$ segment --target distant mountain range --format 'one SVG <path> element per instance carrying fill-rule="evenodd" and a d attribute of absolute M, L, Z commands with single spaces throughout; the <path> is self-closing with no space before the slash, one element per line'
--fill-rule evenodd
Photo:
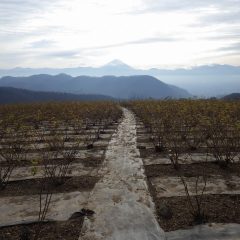
<path fill-rule="evenodd" d="M 19 89 L 10 87 L 0 87 L 0 104 L 21 103 L 43 102 L 56 101 L 87 101 L 108 100 L 113 100 L 113 98 L 107 96 L 101 95 L 83 95 L 79 95 L 67 93 L 48 92 L 32 91 L 23 89 Z"/>
<path fill-rule="evenodd" d="M 91 76 L 99 76 L 97 77 L 108 75 L 122 76 L 139 75 L 148 75 L 156 77 L 162 81 L 185 89 L 194 95 L 203 96 L 211 96 L 224 95 L 240 91 L 240 67 L 228 65 L 208 65 L 197 67 L 190 69 L 178 69 L 172 70 L 152 68 L 145 70 L 132 68 L 132 67 L 118 60 L 115 60 L 101 67 L 96 68 L 90 67 L 62 68 L 41 68 L 37 69 L 29 68 L 17 68 L 6 70 L 0 69 L 0 76 L 27 76 L 39 74 L 47 74 L 56 75 L 62 73 L 70 75 L 74 77 L 82 75 Z"/>
<path fill-rule="evenodd" d="M 124 76 L 120 77 L 112 76 L 94 77 L 84 76 L 74 77 L 64 74 L 55 75 L 55 76 L 44 74 L 36 75 L 28 77 L 2 77 L 0 80 L 0 86 L 18 88 L 39 91 L 44 91 L 63 92 L 77 94 L 93 94 L 109 96 L 114 98 L 121 99 L 146 98 L 152 98 L 159 99 L 168 97 L 175 98 L 187 98 L 191 96 L 186 90 L 170 85 L 164 83 L 153 77 L 144 75 L 136 76 Z"/>

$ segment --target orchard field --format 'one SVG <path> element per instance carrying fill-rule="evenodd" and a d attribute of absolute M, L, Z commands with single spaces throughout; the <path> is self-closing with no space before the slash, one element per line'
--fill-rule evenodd
<path fill-rule="evenodd" d="M 190 226 L 207 223 L 240 223 L 240 183 L 240 102 L 205 100 L 182 100 L 178 101 L 137 101 L 126 104 L 137 115 L 137 125 L 138 145 L 143 161 L 150 190 L 156 206 L 156 211 L 160 226 L 167 232 L 182 229 L 186 229 Z"/>
<path fill-rule="evenodd" d="M 103 162 L 105 150 L 112 135 L 116 129 L 122 113 L 120 108 L 115 104 L 108 102 L 97 102 L 95 103 L 57 103 L 14 105 L 4 105 L 0 107 L 0 142 L 1 146 L 0 153 L 0 209 L 1 214 L 0 223 L 0 239 L 78 239 L 80 233 L 83 217 L 89 213 L 84 213 L 84 205 L 90 192 L 99 178 L 97 171 Z M 47 220 L 51 220 L 48 224 L 44 224 Z M 74 215 L 75 211 L 79 213 Z"/>
<path fill-rule="evenodd" d="M 122 240 L 133 239 L 143 240 L 168 239 L 240 239 L 240 103 L 231 101 L 205 100 L 145 100 L 118 103 L 112 102 L 84 102 L 4 105 L 0 107 L 0 240 L 77 239 L 81 240 L 112 239 Z"/>

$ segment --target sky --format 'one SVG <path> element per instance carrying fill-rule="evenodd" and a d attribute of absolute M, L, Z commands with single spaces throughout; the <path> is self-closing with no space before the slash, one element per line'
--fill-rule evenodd
<path fill-rule="evenodd" d="M 118 59 L 134 67 L 146 69 L 154 67 L 163 68 L 177 68 L 181 67 L 188 68 L 208 64 L 223 64 L 240 65 L 240 0 L 103 0 L 0 0 L 0 68 L 29 67 L 50 67 L 55 68 L 85 66 L 101 66 L 114 59 Z"/>

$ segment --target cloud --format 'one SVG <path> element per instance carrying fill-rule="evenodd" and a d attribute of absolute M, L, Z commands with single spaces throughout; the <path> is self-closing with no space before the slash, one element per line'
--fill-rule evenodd
<path fill-rule="evenodd" d="M 102 49 L 114 48 L 118 47 L 122 47 L 130 45 L 148 44 L 151 43 L 167 42 L 171 42 L 180 40 L 180 38 L 174 37 L 148 37 L 150 38 L 145 38 L 137 40 L 135 40 L 124 42 L 113 44 L 98 46 L 87 48 L 83 49 L 85 50 Z"/>
<path fill-rule="evenodd" d="M 29 48 L 47 48 L 52 47 L 54 46 L 56 42 L 55 41 L 47 40 L 41 40 L 33 42 L 32 41 L 29 45 Z"/>
<path fill-rule="evenodd" d="M 92 0 L 50 0 L 0 0 L 0 46 L 2 50 L 0 54 L 1 66 L 8 64 L 14 67 L 17 63 L 32 66 L 47 65 L 66 66 L 79 64 L 79 59 L 86 60 L 86 65 L 102 64 L 116 58 L 122 59 L 131 64 L 152 67 L 161 64 L 172 65 L 183 64 L 190 65 L 199 63 L 195 62 L 196 56 L 208 58 L 209 52 L 224 53 L 238 51 L 238 46 L 231 45 L 240 40 L 240 0 L 203 0 L 199 1 L 189 0 L 163 0 L 159 1 L 153 0 L 104 0 L 100 1 Z M 228 63 L 228 56 L 224 61 Z"/>
<path fill-rule="evenodd" d="M 234 43 L 229 45 L 225 47 L 219 48 L 218 51 L 229 52 L 231 52 L 240 53 L 240 43 L 238 42 L 239 43 Z"/>
<path fill-rule="evenodd" d="M 237 27 L 235 31 L 235 28 L 233 32 L 230 31 L 217 33 L 217 34 L 213 36 L 209 36 L 208 39 L 211 40 L 234 40 L 232 41 L 240 40 L 240 33 L 239 34 L 235 32 L 240 32 L 240 30 L 239 31 Z"/>
<path fill-rule="evenodd" d="M 236 9 L 227 10 L 221 9 L 223 10 L 215 12 L 208 14 L 207 14 L 199 18 L 199 25 L 204 25 L 206 26 L 220 24 L 227 24 L 229 25 L 240 24 L 240 7 Z M 239 3 L 240 5 L 240 2 Z"/>
<path fill-rule="evenodd" d="M 199 1 L 185 0 L 163 0 L 159 1 L 153 0 L 143 0 L 141 6 L 137 9 L 127 12 L 130 14 L 142 14 L 152 12 L 159 12 L 180 11 L 186 11 L 205 10 L 208 8 L 213 8 L 224 9 L 232 7 L 232 8 L 235 7 L 239 8 L 239 0 L 203 0 Z"/>
<path fill-rule="evenodd" d="M 0 20 L 1 24 L 3 24 L 7 26 L 11 25 L 15 26 L 30 20 L 33 18 L 39 18 L 44 11 L 52 11 L 52 10 L 57 8 L 61 2 L 61 0 L 50 0 L 52 1 L 46 0 L 1 0 L 0 3 Z"/>
<path fill-rule="evenodd" d="M 118 43 L 114 44 L 104 45 L 84 48 L 80 48 L 75 50 L 57 51 L 50 51 L 49 53 L 43 54 L 43 56 L 50 57 L 69 58 L 73 57 L 77 57 L 81 54 L 87 53 L 92 55 L 96 55 L 96 51 L 100 51 L 106 49 L 122 47 L 130 45 L 148 44 L 150 43 L 167 42 L 178 41 L 179 39 L 180 38 L 170 37 L 150 37 L 148 38 L 147 38 L 136 40 L 125 42 Z M 33 42 L 30 47 L 36 48 L 49 47 L 47 46 L 52 45 L 56 42 L 45 40 L 40 40 L 42 41 Z"/>
<path fill-rule="evenodd" d="M 49 57 L 64 58 L 74 58 L 79 56 L 80 54 L 81 53 L 77 50 L 66 50 L 62 51 L 51 51 L 47 53 L 40 55 L 43 57 Z"/>
<path fill-rule="evenodd" d="M 14 66 L 15 67 L 23 65 L 21 64 L 25 62 L 27 67 L 30 64 L 29 61 L 30 60 L 36 57 L 36 55 L 31 51 L 25 51 L 20 50 L 16 51 L 13 51 L 1 52 L 0 57 L 1 67 L 4 68 L 10 68 Z"/>

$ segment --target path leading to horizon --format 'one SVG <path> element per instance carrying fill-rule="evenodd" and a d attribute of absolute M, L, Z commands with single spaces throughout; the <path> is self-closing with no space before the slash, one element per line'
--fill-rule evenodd
<path fill-rule="evenodd" d="M 154 213 L 155 207 L 149 192 L 143 167 L 143 163 L 137 148 L 136 137 L 136 122 L 133 113 L 123 107 L 123 117 L 122 121 L 119 125 L 116 133 L 114 134 L 106 152 L 104 164 L 99 171 L 100 176 L 102 176 L 101 180 L 97 183 L 91 193 L 90 198 L 86 207 L 95 211 L 95 214 L 91 217 L 86 217 L 79 240 L 159 240 L 164 239 L 164 232 L 159 226 Z"/>

